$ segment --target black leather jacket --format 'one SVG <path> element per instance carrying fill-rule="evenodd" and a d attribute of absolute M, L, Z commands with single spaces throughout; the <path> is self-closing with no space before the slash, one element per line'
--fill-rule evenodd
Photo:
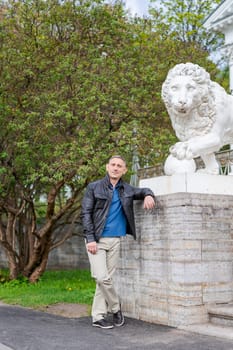
<path fill-rule="evenodd" d="M 82 203 L 82 210 L 81 215 L 86 242 L 98 241 L 104 228 L 111 203 L 113 192 L 110 185 L 109 175 L 106 175 L 103 179 L 90 183 L 87 187 Z M 136 235 L 133 205 L 133 200 L 143 200 L 147 195 L 154 196 L 153 192 L 148 188 L 140 188 L 134 187 L 125 182 L 120 179 L 118 189 L 121 202 L 127 221 L 127 234 L 131 234 L 136 240 Z"/>

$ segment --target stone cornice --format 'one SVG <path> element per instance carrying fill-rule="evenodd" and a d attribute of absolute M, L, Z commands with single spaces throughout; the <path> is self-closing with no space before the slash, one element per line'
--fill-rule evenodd
<path fill-rule="evenodd" d="M 209 30 L 221 31 L 224 32 L 224 28 L 226 28 L 233 24 L 233 4 L 232 0 L 225 0 L 209 15 L 203 24 L 206 29 Z"/>
<path fill-rule="evenodd" d="M 233 28 L 232 23 L 233 25 L 233 14 L 229 15 L 224 18 L 220 19 L 215 22 L 212 23 L 211 29 L 215 31 L 219 31 L 224 33 L 225 30 L 223 29 L 227 29 L 230 26 L 232 26 L 232 29 L 233 32 Z"/>

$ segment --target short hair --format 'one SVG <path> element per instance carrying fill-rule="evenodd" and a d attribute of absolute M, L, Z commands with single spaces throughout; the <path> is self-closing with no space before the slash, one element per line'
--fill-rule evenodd
<path fill-rule="evenodd" d="M 115 158 L 121 159 L 125 164 L 126 167 L 127 164 L 125 159 L 123 159 L 125 158 L 120 155 L 114 155 L 110 157 L 108 161 L 109 164 L 111 160 Z"/>

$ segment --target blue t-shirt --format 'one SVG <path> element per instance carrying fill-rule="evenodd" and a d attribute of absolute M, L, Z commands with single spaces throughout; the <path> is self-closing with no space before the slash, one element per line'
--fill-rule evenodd
<path fill-rule="evenodd" d="M 112 200 L 104 229 L 102 233 L 101 237 L 116 237 L 125 236 L 126 234 L 126 227 L 127 223 L 125 215 L 123 211 L 123 210 L 119 196 L 117 185 L 114 189 L 112 186 L 113 190 L 113 193 Z"/>

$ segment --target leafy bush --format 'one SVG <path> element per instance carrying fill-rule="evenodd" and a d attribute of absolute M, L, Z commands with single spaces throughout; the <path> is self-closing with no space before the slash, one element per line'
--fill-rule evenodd
<path fill-rule="evenodd" d="M 7 273 L 8 272 L 4 270 L 0 270 L 0 284 L 3 284 L 9 282 L 9 277 Z"/>

